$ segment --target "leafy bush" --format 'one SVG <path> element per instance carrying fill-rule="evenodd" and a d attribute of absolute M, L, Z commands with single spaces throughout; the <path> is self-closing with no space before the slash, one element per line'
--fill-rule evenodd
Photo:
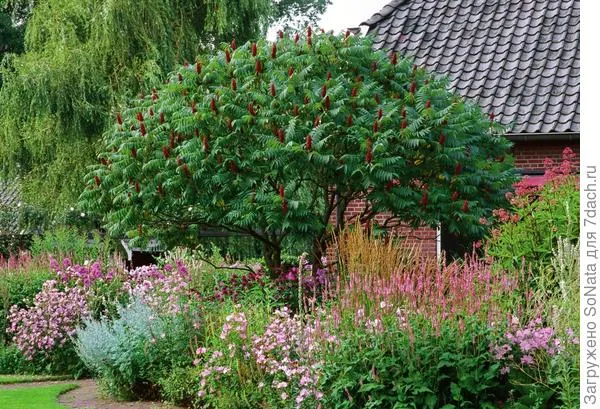
<path fill-rule="evenodd" d="M 26 358 L 32 360 L 40 355 L 47 362 L 52 372 L 72 373 L 76 376 L 81 375 L 82 367 L 79 361 L 72 352 L 72 344 L 71 337 L 75 334 L 75 330 L 81 319 L 88 315 L 87 305 L 84 291 L 79 288 L 67 287 L 60 289 L 56 280 L 48 280 L 42 285 L 42 289 L 35 297 L 31 306 L 24 308 L 13 305 L 9 312 L 10 325 L 7 331 L 13 334 L 13 339 L 16 345 Z"/>
<path fill-rule="evenodd" d="M 82 233 L 74 228 L 68 227 L 58 227 L 51 231 L 34 237 L 31 247 L 31 251 L 34 256 L 50 254 L 57 258 L 63 258 L 68 257 L 76 263 L 83 263 L 87 260 L 99 260 L 108 261 L 112 248 L 112 243 L 106 238 L 102 238 L 97 232 L 93 235 L 91 240 L 88 240 L 88 235 Z"/>
<path fill-rule="evenodd" d="M 102 383 L 111 395 L 125 399 L 138 398 L 159 398 L 159 384 L 173 368 L 189 366 L 192 362 L 190 341 L 191 331 L 180 318 L 161 316 L 138 297 L 134 297 L 130 305 L 117 307 L 118 318 L 114 320 L 103 318 L 99 320 L 85 319 L 77 331 L 76 349 L 77 353 L 88 367 L 99 376 Z"/>
<path fill-rule="evenodd" d="M 389 210 L 392 225 L 404 221 L 416 226 L 445 224 L 451 232 L 480 238 L 485 231 L 478 219 L 505 202 L 504 194 L 514 180 L 509 152 L 510 142 L 501 135 L 501 127 L 482 113 L 480 108 L 449 91 L 447 78 L 439 78 L 414 65 L 410 59 L 373 50 L 371 37 L 315 33 L 309 29 L 306 36 L 288 37 L 282 34 L 276 41 L 226 45 L 171 74 L 168 83 L 134 101 L 116 117 L 115 126 L 106 133 L 99 163 L 87 176 L 87 187 L 80 196 L 83 208 L 106 214 L 104 222 L 110 234 L 146 238 L 159 234 L 166 240 L 177 242 L 196 237 L 199 230 L 211 226 L 247 234 L 263 243 L 263 254 L 269 269 L 278 269 L 285 238 L 310 238 L 313 262 L 317 264 L 331 240 L 330 216 L 339 210 L 343 214 L 354 199 L 365 198 L 369 207 L 361 217 L 370 219 Z"/>
<path fill-rule="evenodd" d="M 393 407 L 434 408 L 496 408 L 508 397 L 508 389 L 503 383 L 500 376 L 500 364 L 494 360 L 489 351 L 489 343 L 495 339 L 494 331 L 486 323 L 471 319 L 445 321 L 437 329 L 425 321 L 393 313 L 374 319 L 360 319 L 360 323 L 339 332 L 340 343 L 327 357 L 323 367 L 322 388 L 325 397 L 324 408 L 389 408 Z"/>
<path fill-rule="evenodd" d="M 486 247 L 487 253 L 493 256 L 497 265 L 507 270 L 518 270 L 526 264 L 534 266 L 537 272 L 549 267 L 553 249 L 557 246 L 559 237 L 574 243 L 579 239 L 579 185 L 572 166 L 573 152 L 567 147 L 563 153 L 563 162 L 557 166 L 550 160 L 546 160 L 546 183 L 542 186 L 531 186 L 526 178 L 518 184 L 514 195 L 508 195 L 512 204 L 512 209 L 495 209 L 494 214 L 498 224 L 493 228 Z"/>
<path fill-rule="evenodd" d="M 28 253 L 20 253 L 18 257 L 13 256 L 6 260 L 0 258 L 0 345 L 2 345 L 7 341 L 6 336 L 6 330 L 8 327 L 8 318 L 9 310 L 12 305 L 16 305 L 21 308 L 27 306 L 41 289 L 44 282 L 53 277 L 52 273 L 46 268 L 47 260 L 42 261 L 40 257 L 36 258 L 32 258 Z"/>

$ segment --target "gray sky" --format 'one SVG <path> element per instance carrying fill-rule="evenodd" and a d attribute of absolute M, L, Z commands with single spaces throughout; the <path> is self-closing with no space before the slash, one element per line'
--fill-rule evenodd
<path fill-rule="evenodd" d="M 358 25 L 368 19 L 374 14 L 382 9 L 387 4 L 392 0 L 334 0 L 322 17 L 319 26 L 327 31 L 332 30 L 337 33 L 349 27 L 358 27 Z"/>
<path fill-rule="evenodd" d="M 364 22 L 390 2 L 391 0 L 334 0 L 322 17 L 318 26 L 328 31 L 333 30 L 336 34 L 350 27 L 358 27 L 360 23 Z M 278 28 L 274 27 L 268 31 L 267 38 L 271 40 L 275 39 Z"/>

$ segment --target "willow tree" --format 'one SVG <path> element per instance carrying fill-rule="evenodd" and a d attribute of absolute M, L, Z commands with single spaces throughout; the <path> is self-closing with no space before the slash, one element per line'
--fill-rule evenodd
<path fill-rule="evenodd" d="M 81 195 L 85 208 L 103 213 L 110 234 L 178 239 L 208 227 L 249 234 L 264 244 L 266 260 L 273 269 L 279 265 L 282 241 L 287 237 L 311 237 L 314 257 L 317 261 L 331 238 L 330 217 L 338 211 L 343 213 L 353 200 L 365 200 L 370 204 L 362 216 L 365 222 L 381 212 L 390 212 L 389 224 L 404 222 L 417 226 L 445 224 L 450 231 L 476 237 L 485 233 L 480 220 L 505 201 L 504 194 L 512 182 L 512 167 L 507 155 L 510 144 L 479 107 L 448 91 L 448 82 L 412 65 L 412 61 L 372 50 L 371 38 L 309 33 L 304 37 L 289 38 L 282 33 L 275 43 L 232 44 L 173 73 L 169 83 L 134 101 L 116 116 L 114 127 L 106 134 L 99 162 L 88 176 L 88 189 Z"/>
<path fill-rule="evenodd" d="M 198 53 L 213 47 L 225 38 L 229 40 L 234 37 L 241 41 L 262 35 L 265 31 L 270 7 L 269 0 L 207 0 L 200 2 L 192 0 L 38 0 L 28 18 L 25 39 L 26 53 L 11 60 L 11 64 L 1 72 L 4 82 L 0 95 L 0 159 L 5 175 L 22 175 L 24 199 L 58 213 L 73 204 L 80 191 L 85 168 L 96 158 L 96 142 L 105 128 L 111 108 L 123 100 L 163 81 L 165 74 L 184 59 L 193 60 Z"/>

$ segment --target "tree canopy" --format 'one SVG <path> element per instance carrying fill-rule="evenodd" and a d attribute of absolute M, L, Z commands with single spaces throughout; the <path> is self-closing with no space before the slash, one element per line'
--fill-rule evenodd
<path fill-rule="evenodd" d="M 313 254 L 317 260 L 331 238 L 330 218 L 337 211 L 344 212 L 351 200 L 367 200 L 368 206 L 362 216 L 364 222 L 380 212 L 391 211 L 388 227 L 404 221 L 415 226 L 445 224 L 450 231 L 477 238 L 486 230 L 479 220 L 501 204 L 513 180 L 508 141 L 501 135 L 501 129 L 475 106 L 449 91 L 446 78 L 439 78 L 399 56 L 373 51 L 371 39 L 345 35 L 316 34 L 309 30 L 306 36 L 290 38 L 281 32 L 277 41 L 228 45 L 172 73 L 168 83 L 131 101 L 130 106 L 115 114 L 116 123 L 106 134 L 99 162 L 87 176 L 88 187 L 80 198 L 88 210 L 105 213 L 105 223 L 111 235 L 154 236 L 177 240 L 207 228 L 218 228 L 248 234 L 263 242 L 270 267 L 278 266 L 282 241 L 287 237 L 309 236 L 314 239 Z"/>
<path fill-rule="evenodd" d="M 36 2 L 11 1 L 11 6 L 27 20 L 25 39 L 26 53 L 11 59 L 1 73 L 4 80 L 0 93 L 0 159 L 4 173 L 10 176 L 22 174 L 24 199 L 56 213 L 63 211 L 75 202 L 81 188 L 85 167 L 94 161 L 97 153 L 95 144 L 105 128 L 111 107 L 149 87 L 162 82 L 167 72 L 186 59 L 193 61 L 198 53 L 211 48 L 225 38 L 230 39 L 234 36 L 240 41 L 261 36 L 267 28 L 270 6 L 269 0 L 207 0 L 200 2 L 189 0 L 149 0 L 145 1 L 127 0 L 40 0 Z"/>

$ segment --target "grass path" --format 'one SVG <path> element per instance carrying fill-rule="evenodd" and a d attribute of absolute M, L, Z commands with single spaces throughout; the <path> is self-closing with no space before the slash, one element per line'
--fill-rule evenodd
<path fill-rule="evenodd" d="M 0 389 L 0 408 L 5 409 L 65 409 L 65 406 L 59 404 L 58 399 L 61 394 L 77 388 L 77 384 L 65 383 L 40 386 L 27 386 L 11 388 L 4 388 Z"/>

